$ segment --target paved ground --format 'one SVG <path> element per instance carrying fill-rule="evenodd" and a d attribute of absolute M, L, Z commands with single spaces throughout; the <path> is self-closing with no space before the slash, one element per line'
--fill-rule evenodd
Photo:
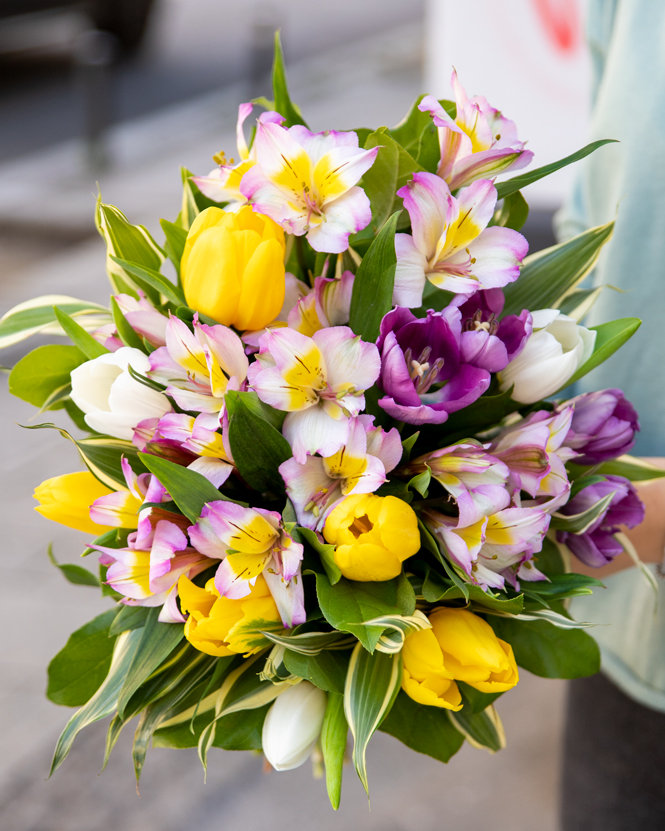
<path fill-rule="evenodd" d="M 5 475 L 0 480 L 3 531 L 0 560 L 0 601 L 7 634 L 0 641 L 0 829 L 11 831 L 96 831 L 152 829 L 163 831 L 230 829 L 315 829 L 471 831 L 489 826 L 498 831 L 555 831 L 560 738 L 565 684 L 527 676 L 499 705 L 508 735 L 508 748 L 495 758 L 467 746 L 447 767 L 410 751 L 388 736 L 378 735 L 369 750 L 372 813 L 352 770 L 348 769 L 341 812 L 336 815 L 327 806 L 323 783 L 312 780 L 307 766 L 288 774 L 263 775 L 261 760 L 250 754 L 214 753 L 206 787 L 194 752 L 158 750 L 149 755 L 139 800 L 135 795 L 127 735 L 121 739 L 107 771 L 99 778 L 104 730 L 96 726 L 80 736 L 67 763 L 49 783 L 44 781 L 53 744 L 70 713 L 44 700 L 45 666 L 71 631 L 105 607 L 93 589 L 69 586 L 47 562 L 45 548 L 50 539 L 60 560 L 76 561 L 83 537 L 40 518 L 32 512 L 30 493 L 37 482 L 78 467 L 74 448 L 48 431 L 25 431 L 14 425 L 34 419 L 34 409 L 9 396 L 3 385 L 0 406 L 0 432 Z M 101 243 L 89 234 L 95 181 L 80 167 L 81 145 L 72 140 L 0 168 L 0 230 L 11 243 L 0 255 L 0 312 L 31 296 L 55 291 L 104 302 L 107 292 Z M 174 217 L 178 209 L 178 163 L 206 173 L 210 157 L 221 145 L 231 150 L 234 109 L 243 98 L 240 86 L 121 127 L 111 139 L 118 166 L 100 179 L 103 196 L 155 231 L 159 216 Z M 292 68 L 293 91 L 314 128 L 368 126 L 397 122 L 419 90 L 420 26 L 410 25 L 329 51 Z M 547 235 L 546 218 L 538 214 L 531 230 L 544 241 Z M 0 362 L 11 365 L 25 349 L 19 346 L 0 355 Z M 26 237 L 29 222 L 42 223 L 38 237 Z"/>

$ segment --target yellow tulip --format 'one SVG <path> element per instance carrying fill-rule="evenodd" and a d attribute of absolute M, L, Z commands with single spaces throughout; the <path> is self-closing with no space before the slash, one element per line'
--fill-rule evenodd
<path fill-rule="evenodd" d="M 415 513 L 407 503 L 393 496 L 380 497 L 372 494 L 350 495 L 334 509 L 326 520 L 323 533 L 327 542 L 336 545 L 334 558 L 343 575 L 349 579 L 359 581 L 385 581 L 398 576 L 402 569 L 402 562 L 420 549 L 420 536 Z"/>
<path fill-rule="evenodd" d="M 186 299 L 189 306 L 227 326 L 233 326 L 240 330 L 260 330 L 276 318 L 283 305 L 285 293 L 285 244 L 283 231 L 272 219 L 254 212 L 250 206 L 245 206 L 235 213 L 212 207 L 206 209 L 197 216 L 188 233 L 181 261 L 181 278 Z"/>
<path fill-rule="evenodd" d="M 111 526 L 101 525 L 90 520 L 90 508 L 96 499 L 114 492 L 98 481 L 88 470 L 63 475 L 45 480 L 35 489 L 34 496 L 40 504 L 34 509 L 47 518 L 55 521 L 74 529 L 98 536 L 111 529 Z"/>
<path fill-rule="evenodd" d="M 210 579 L 202 589 L 183 575 L 177 583 L 182 613 L 190 613 L 185 625 L 185 637 L 197 649 L 212 656 L 227 656 L 237 654 L 250 655 L 271 644 L 260 631 L 282 629 L 281 618 L 264 577 L 259 575 L 248 596 L 237 599 L 221 597 L 214 584 L 214 578 Z"/>
<path fill-rule="evenodd" d="M 462 707 L 461 696 L 456 681 L 462 681 L 485 693 L 503 692 L 515 686 L 520 678 L 511 646 L 497 637 L 486 621 L 469 611 L 461 609 L 441 608 L 432 613 L 429 618 L 432 629 L 419 631 L 407 637 L 403 649 L 403 690 L 414 700 L 422 704 L 457 710 Z"/>

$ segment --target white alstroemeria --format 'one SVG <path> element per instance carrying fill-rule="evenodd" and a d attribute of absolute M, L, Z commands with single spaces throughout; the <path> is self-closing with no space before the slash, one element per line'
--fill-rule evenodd
<path fill-rule="evenodd" d="M 144 376 L 150 371 L 150 362 L 147 356 L 137 348 L 123 347 L 114 352 L 102 355 L 79 366 L 71 372 L 72 400 L 83 413 L 88 426 L 99 433 L 131 441 L 136 426 L 145 419 L 158 418 L 173 410 L 168 398 L 160 392 L 150 388 L 132 377 L 128 368 Z"/>
<path fill-rule="evenodd" d="M 304 763 L 311 754 L 320 734 L 327 705 L 327 695 L 308 681 L 302 681 L 296 685 L 288 688 L 280 694 L 270 709 L 264 722 L 262 734 L 262 745 L 265 756 L 274 769 L 281 771 L 293 769 Z"/>
<path fill-rule="evenodd" d="M 545 309 L 532 312 L 533 322 L 533 332 L 522 351 L 499 375 L 503 392 L 513 387 L 512 398 L 517 402 L 528 404 L 548 397 L 558 391 L 590 357 L 594 350 L 596 333 L 578 324 L 571 318 L 554 309 Z"/>

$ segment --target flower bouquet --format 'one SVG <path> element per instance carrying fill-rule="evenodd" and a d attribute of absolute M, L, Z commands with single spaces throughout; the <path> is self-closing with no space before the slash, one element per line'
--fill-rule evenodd
<path fill-rule="evenodd" d="M 0 322 L 0 346 L 40 333 L 67 335 L 72 344 L 41 345 L 17 363 L 9 378 L 10 391 L 44 411 L 66 410 L 78 433 L 45 423 L 75 444 L 87 469 L 45 481 L 35 489 L 41 515 L 86 533 L 84 558 L 99 560 L 99 572 L 52 560 L 70 582 L 99 587 L 114 605 L 74 633 L 49 666 L 48 698 L 76 709 L 57 743 L 52 770 L 63 762 L 81 728 L 109 716 L 107 759 L 124 725 L 138 717 L 132 754 L 138 780 L 148 746 L 197 748 L 205 768 L 210 747 L 262 751 L 273 768 L 286 771 L 312 757 L 318 770 L 324 768 L 330 802 L 338 807 L 349 730 L 354 768 L 367 789 L 366 749 L 375 730 L 385 731 L 415 750 L 447 762 L 466 741 L 494 752 L 506 743 L 494 701 L 518 683 L 519 667 L 555 679 L 590 675 L 600 668 L 597 644 L 567 612 L 566 600 L 603 584 L 573 571 L 574 557 L 598 567 L 631 546 L 619 528 L 640 523 L 644 510 L 629 479 L 650 478 L 650 468 L 626 455 L 639 428 L 636 412 L 616 388 L 557 401 L 550 399 L 612 355 L 640 326 L 634 318 L 587 328 L 579 323 L 601 289 L 578 289 L 612 232 L 612 222 L 530 257 L 521 229 L 529 210 L 521 189 L 600 147 L 600 141 L 559 162 L 495 182 L 495 178 L 532 162 L 512 123 L 480 97 L 469 98 L 453 73 L 454 102 L 422 96 L 397 127 L 311 133 L 289 96 L 278 37 L 273 75 L 274 99 L 240 105 L 237 160 L 216 156 L 217 167 L 206 177 L 183 171 L 182 210 L 174 222 L 162 220 L 163 242 L 99 199 L 95 222 L 107 245 L 111 308 L 64 296 L 41 297 L 12 309 Z M 263 108 L 247 143 L 242 126 L 256 105 Z"/>

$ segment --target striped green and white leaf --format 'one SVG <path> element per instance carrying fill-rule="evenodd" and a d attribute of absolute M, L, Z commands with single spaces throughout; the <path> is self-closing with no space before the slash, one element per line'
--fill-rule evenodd
<path fill-rule="evenodd" d="M 584 512 L 578 514 L 566 515 L 556 512 L 552 513 L 552 519 L 550 525 L 552 529 L 568 532 L 578 535 L 584 533 L 608 508 L 615 493 L 610 493 L 601 499 Z"/>
<path fill-rule="evenodd" d="M 658 467 L 645 460 L 625 454 L 615 459 L 605 462 L 598 467 L 593 469 L 598 473 L 606 475 L 608 474 L 624 476 L 631 481 L 648 481 L 660 478 L 665 477 L 665 468 Z M 576 472 L 586 470 L 569 462 L 569 469 Z"/>
<path fill-rule="evenodd" d="M 494 706 L 491 705 L 479 713 L 468 713 L 463 710 L 456 713 L 448 710 L 448 715 L 452 723 L 459 732 L 463 734 L 467 741 L 474 747 L 480 749 L 485 749 L 492 754 L 502 749 L 506 746 L 505 732 L 500 718 Z"/>
<path fill-rule="evenodd" d="M 369 796 L 366 763 L 366 752 L 370 739 L 390 710 L 400 689 L 402 677 L 401 653 L 388 654 L 376 651 L 370 654 L 359 642 L 352 653 L 347 675 L 344 696 L 344 712 L 354 740 L 353 760 L 356 771 Z"/>
<path fill-rule="evenodd" d="M 388 654 L 400 653 L 406 638 L 415 632 L 431 628 L 431 624 L 423 612 L 416 610 L 412 616 L 391 615 L 380 617 L 364 622 L 364 626 L 381 626 L 385 629 L 376 646 L 376 650 Z"/>
<path fill-rule="evenodd" d="M 620 543 L 633 562 L 638 568 L 648 584 L 654 591 L 656 603 L 660 593 L 659 584 L 654 573 L 640 557 L 635 547 L 625 533 L 619 533 L 614 534 L 615 539 Z"/>
<path fill-rule="evenodd" d="M 610 286 L 603 285 L 590 289 L 575 289 L 563 297 L 558 303 L 556 307 L 563 313 L 580 323 L 594 305 L 604 288 L 614 288 Z"/>
<path fill-rule="evenodd" d="M 537 621 L 544 620 L 561 629 L 565 630 L 590 628 L 597 625 L 593 623 L 576 621 L 550 609 L 545 609 L 526 612 L 513 615 L 480 607 L 475 607 L 472 603 L 472 610 L 501 617 L 508 617 L 516 620 L 529 621 Z"/>
<path fill-rule="evenodd" d="M 64 336 L 64 332 L 57 320 L 53 307 L 57 306 L 76 320 L 88 333 L 112 321 L 110 313 L 104 306 L 64 295 L 44 295 L 16 305 L 0 318 L 0 350 L 38 334 Z"/>
<path fill-rule="evenodd" d="M 305 655 L 318 655 L 322 650 L 347 649 L 357 640 L 345 633 L 336 631 L 328 632 L 311 632 L 294 635 L 288 635 L 277 632 L 262 631 L 261 634 L 274 643 L 285 647 L 292 651 Z"/>

